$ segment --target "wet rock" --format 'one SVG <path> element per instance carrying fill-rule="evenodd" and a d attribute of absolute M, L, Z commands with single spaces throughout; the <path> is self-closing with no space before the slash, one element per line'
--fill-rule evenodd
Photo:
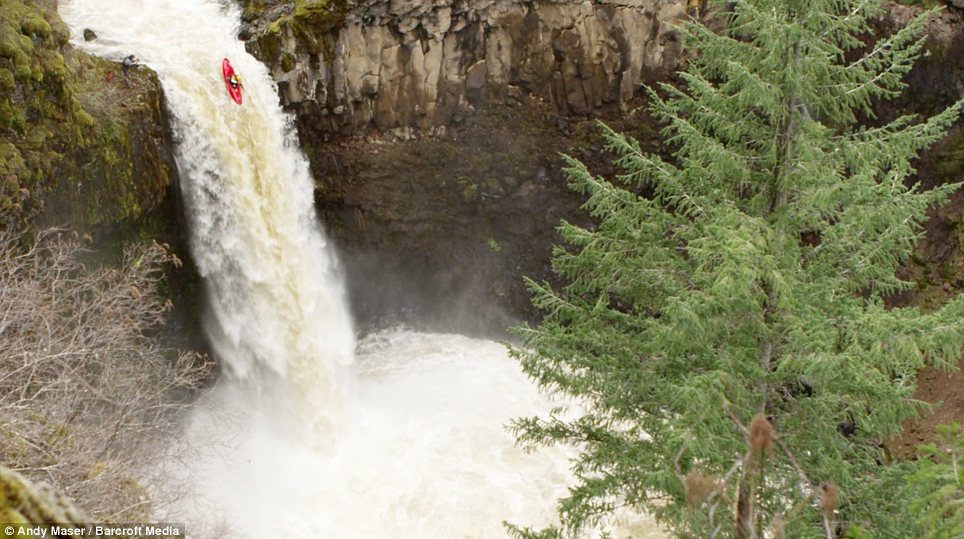
<path fill-rule="evenodd" d="M 92 30 L 88 28 L 86 28 L 83 32 L 83 36 L 85 40 L 85 41 L 89 42 L 97 39 L 97 34 Z"/>

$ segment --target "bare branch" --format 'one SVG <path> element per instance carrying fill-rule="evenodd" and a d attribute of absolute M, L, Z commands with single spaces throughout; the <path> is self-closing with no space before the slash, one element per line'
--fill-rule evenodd
<path fill-rule="evenodd" d="M 163 347 L 154 332 L 165 320 L 169 306 L 156 290 L 165 263 L 180 264 L 161 244 L 127 248 L 119 266 L 83 264 L 84 251 L 75 236 L 62 229 L 51 229 L 32 236 L 0 229 L 0 460 L 31 478 L 48 481 L 84 506 L 93 517 L 135 521 L 148 515 L 152 505 L 164 501 L 151 499 L 135 478 L 162 457 L 157 450 L 176 427 L 181 413 L 211 376 L 210 359 L 191 353 L 180 353 Z"/>

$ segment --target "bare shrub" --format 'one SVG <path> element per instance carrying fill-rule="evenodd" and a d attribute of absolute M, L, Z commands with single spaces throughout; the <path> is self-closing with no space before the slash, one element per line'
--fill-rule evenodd
<path fill-rule="evenodd" d="M 164 264 L 179 261 L 158 244 L 127 248 L 121 265 L 90 268 L 81 262 L 82 248 L 75 238 L 61 230 L 45 231 L 36 237 L 0 230 L 0 461 L 33 479 L 51 482 L 84 507 L 93 518 L 118 522 L 145 520 L 152 511 L 154 502 L 136 477 L 155 464 L 184 407 L 211 376 L 210 362 L 206 357 L 165 349 L 152 333 L 162 324 L 171 306 L 156 291 Z"/>

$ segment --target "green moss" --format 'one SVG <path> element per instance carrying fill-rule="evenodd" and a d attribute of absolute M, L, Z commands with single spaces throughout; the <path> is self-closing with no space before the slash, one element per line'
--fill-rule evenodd
<path fill-rule="evenodd" d="M 25 54 L 23 56 L 28 56 L 34 52 L 35 48 L 33 40 L 29 36 L 25 35 L 20 35 L 18 38 L 19 43 L 18 43 L 20 51 Z"/>
<path fill-rule="evenodd" d="M 13 72 L 6 68 L 0 67 L 0 92 L 8 93 L 13 91 L 13 90 L 16 85 L 16 81 L 13 77 Z"/>
<path fill-rule="evenodd" d="M 331 13 L 333 5 L 336 3 L 329 0 L 296 0 L 294 13 L 295 17 L 305 17 L 320 14 L 325 16 Z"/>
<path fill-rule="evenodd" d="M 26 144 L 28 148 L 38 150 L 44 147 L 44 145 L 48 138 L 48 130 L 42 125 L 35 124 L 29 129 L 25 138 Z"/>
<path fill-rule="evenodd" d="M 119 70 L 117 64 L 75 52 L 65 45 L 69 32 L 54 10 L 43 4 L 22 0 L 3 0 L 0 22 L 0 178 L 4 181 L 0 194 L 0 207 L 16 210 L 0 216 L 0 227 L 12 219 L 23 221 L 29 213 L 39 226 L 69 222 L 81 227 L 130 218 L 155 205 L 164 197 L 174 175 L 166 154 L 160 87 L 156 77 L 145 68 L 134 73 L 134 88 L 106 80 L 106 72 Z"/>
<path fill-rule="evenodd" d="M 15 80 L 22 81 L 28 81 L 33 79 L 33 73 L 32 66 L 28 64 L 16 64 L 13 73 Z"/>
<path fill-rule="evenodd" d="M 4 196 L 8 201 L 8 206 L 12 206 L 15 200 L 19 198 L 21 186 L 21 180 L 27 173 L 27 166 L 18 148 L 9 142 L 4 142 L 0 141 L 0 185 L 2 188 L 0 195 Z"/>
<path fill-rule="evenodd" d="M 17 53 L 21 51 L 19 36 L 20 36 L 19 25 L 15 27 L 7 21 L 0 20 L 0 57 L 10 58 L 14 58 Z"/>
<path fill-rule="evenodd" d="M 89 128 L 93 128 L 97 123 L 93 116 L 88 113 L 84 110 L 79 110 L 75 117 L 80 127 Z"/>
<path fill-rule="evenodd" d="M 0 100 L 0 130 L 9 131 L 13 129 L 13 120 L 14 110 L 9 100 Z"/>
<path fill-rule="evenodd" d="M 51 35 L 51 26 L 40 12 L 34 11 L 29 11 L 24 13 L 20 21 L 21 30 L 24 34 L 45 39 Z"/>
<path fill-rule="evenodd" d="M 30 72 L 30 76 L 31 80 L 38 83 L 43 81 L 45 73 L 43 66 L 40 62 L 34 61 L 31 66 Z"/>
<path fill-rule="evenodd" d="M 30 56 L 23 49 L 18 46 L 12 57 L 13 61 L 13 65 L 19 67 L 30 67 L 33 63 Z"/>
<path fill-rule="evenodd" d="M 283 72 L 289 72 L 294 68 L 296 64 L 296 60 L 293 54 L 286 51 L 283 56 L 281 64 Z"/>
<path fill-rule="evenodd" d="M 936 167 L 936 171 L 939 177 L 944 181 L 959 181 L 964 175 L 964 128 L 960 128 L 950 134 L 942 143 L 935 157 Z"/>
<path fill-rule="evenodd" d="M 282 57 L 281 36 L 293 37 L 297 43 L 297 50 L 314 54 L 324 53 L 327 58 L 333 55 L 333 47 L 331 31 L 343 23 L 348 12 L 348 2 L 344 0 L 296 0 L 294 11 L 275 20 L 262 32 L 256 38 L 261 59 L 270 62 L 282 61 L 285 71 L 293 67 L 293 59 Z M 263 8 L 263 3 L 250 2 L 247 9 L 254 11 Z M 288 62 L 289 67 L 284 67 L 284 62 Z"/>
<path fill-rule="evenodd" d="M 59 81 L 64 80 L 67 76 L 68 72 L 66 64 L 62 55 L 54 51 L 48 50 L 43 50 L 40 55 L 40 61 L 43 68 L 47 75 Z"/>
<path fill-rule="evenodd" d="M 82 526 L 89 520 L 78 507 L 64 496 L 47 488 L 40 488 L 23 476 L 5 467 L 0 466 L 0 520 L 6 523 L 29 524 L 44 524 L 55 522 L 67 526 L 75 525 Z M 3 439 L 9 438 L 4 434 Z"/>
<path fill-rule="evenodd" d="M 23 110 L 15 106 L 8 100 L 0 101 L 0 129 L 4 129 L 15 132 L 21 132 L 26 122 L 26 117 Z"/>

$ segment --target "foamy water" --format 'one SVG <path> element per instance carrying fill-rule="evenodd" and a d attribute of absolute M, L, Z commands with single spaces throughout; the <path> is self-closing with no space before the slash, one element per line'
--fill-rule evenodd
<path fill-rule="evenodd" d="M 564 494 L 568 476 L 566 455 L 559 451 L 527 454 L 517 448 L 502 426 L 520 413 L 548 413 L 549 403 L 531 385 L 500 344 L 458 336 L 394 331 L 372 335 L 360 343 L 357 376 L 335 451 L 323 455 L 285 436 L 267 414 L 236 409 L 237 395 L 230 391 L 217 394 L 191 426 L 192 438 L 218 440 L 191 467 L 198 483 L 206 485 L 201 501 L 192 503 L 189 521 L 222 519 L 232 527 L 231 537 L 326 537 L 352 539 L 389 538 L 504 538 L 503 519 L 520 524 L 549 524 L 554 516 L 553 500 Z"/>

